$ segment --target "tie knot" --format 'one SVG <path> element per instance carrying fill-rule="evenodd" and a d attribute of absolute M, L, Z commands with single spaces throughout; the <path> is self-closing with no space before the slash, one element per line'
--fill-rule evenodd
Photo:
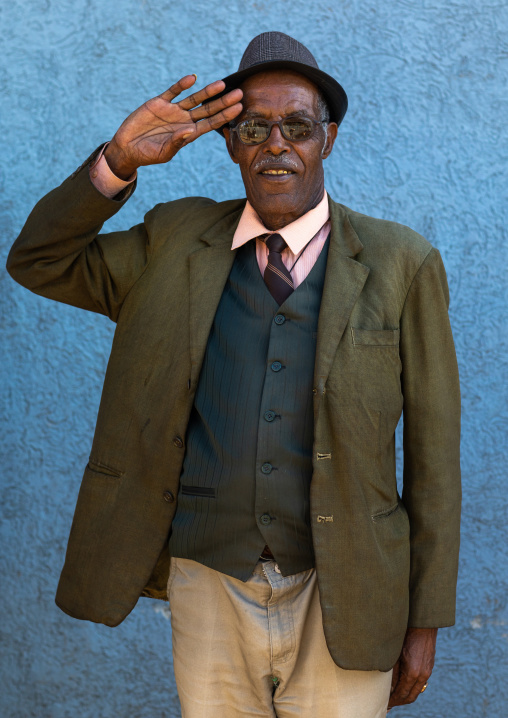
<path fill-rule="evenodd" d="M 275 252 L 280 253 L 288 246 L 286 242 L 283 237 L 279 234 L 276 233 L 269 236 L 266 240 L 266 244 L 268 247 L 270 252 Z"/>

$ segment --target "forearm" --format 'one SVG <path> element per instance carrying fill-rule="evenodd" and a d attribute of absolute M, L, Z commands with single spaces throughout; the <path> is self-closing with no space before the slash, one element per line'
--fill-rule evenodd
<path fill-rule="evenodd" d="M 448 316 L 448 291 L 445 274 L 438 253 L 433 250 L 422 266 L 408 294 L 401 323 L 401 353 L 403 368 L 402 385 L 404 397 L 404 480 L 403 501 L 408 513 L 411 528 L 410 627 L 433 628 L 453 624 L 458 561 L 460 506 L 461 499 L 459 446 L 460 442 L 460 397 L 457 364 Z"/>
<path fill-rule="evenodd" d="M 100 237 L 99 233 L 104 222 L 115 214 L 124 204 L 131 192 L 116 200 L 105 197 L 92 183 L 89 176 L 89 165 L 100 148 L 74 174 L 40 200 L 33 209 L 8 256 L 7 269 L 16 281 L 37 294 L 112 316 L 130 281 L 141 271 L 146 261 L 146 240 L 140 227 L 130 231 L 129 252 L 134 256 L 130 264 L 120 259 L 120 233 Z M 124 256 L 126 244 L 124 240 L 123 249 Z"/>

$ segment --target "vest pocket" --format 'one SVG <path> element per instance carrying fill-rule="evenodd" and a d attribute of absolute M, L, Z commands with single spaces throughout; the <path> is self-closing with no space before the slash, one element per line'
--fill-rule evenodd
<path fill-rule="evenodd" d="M 204 487 L 185 485 L 181 485 L 181 494 L 189 496 L 212 498 L 216 498 L 216 493 L 215 488 L 208 487 Z"/>

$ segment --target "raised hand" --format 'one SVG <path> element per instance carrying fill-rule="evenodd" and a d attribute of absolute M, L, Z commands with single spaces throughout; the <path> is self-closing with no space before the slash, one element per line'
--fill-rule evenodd
<path fill-rule="evenodd" d="M 218 99 L 198 108 L 199 105 L 223 90 L 225 86 L 222 80 L 216 81 L 178 102 L 172 102 L 180 94 L 191 87 L 196 81 L 195 75 L 186 75 L 162 94 L 149 100 L 127 117 L 118 130 L 105 151 L 105 157 L 112 171 L 122 179 L 128 179 L 138 167 L 148 165 L 169 162 L 182 147 L 209 131 L 218 128 L 236 117 L 242 110 L 241 100 L 243 92 L 239 89 L 233 90 Z"/>

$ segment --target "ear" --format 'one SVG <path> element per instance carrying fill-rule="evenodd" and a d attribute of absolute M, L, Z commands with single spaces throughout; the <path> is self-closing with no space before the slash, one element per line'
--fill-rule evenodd
<path fill-rule="evenodd" d="M 337 136 L 338 126 L 335 122 L 329 122 L 327 129 L 327 138 L 322 151 L 322 158 L 325 159 L 329 156 L 332 151 L 335 140 Z"/>
<path fill-rule="evenodd" d="M 239 163 L 234 151 L 233 141 L 234 133 L 230 131 L 230 127 L 225 127 L 223 130 L 224 138 L 225 136 L 226 145 L 229 154 L 232 160 L 235 164 Z"/>

